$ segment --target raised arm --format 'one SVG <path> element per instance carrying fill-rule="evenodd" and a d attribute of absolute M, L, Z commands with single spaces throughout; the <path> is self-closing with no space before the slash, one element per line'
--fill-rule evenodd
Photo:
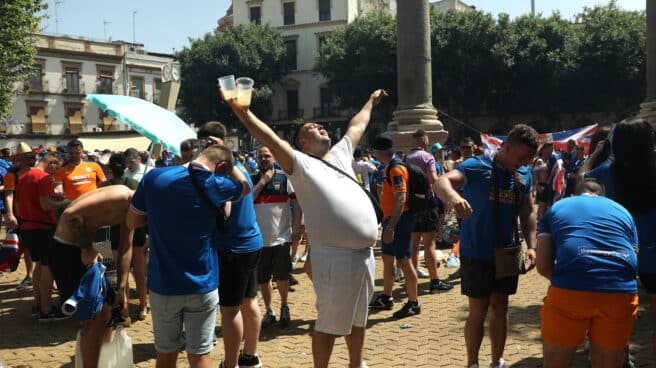
<path fill-rule="evenodd" d="M 249 109 L 238 104 L 236 98 L 230 99 L 226 99 L 224 94 L 221 92 L 223 100 L 232 108 L 234 113 L 253 137 L 257 139 L 261 144 L 268 147 L 276 158 L 278 162 L 285 172 L 290 175 L 293 173 L 293 169 L 294 157 L 293 150 L 289 143 L 283 140 L 265 123 L 252 113 Z"/>
<path fill-rule="evenodd" d="M 359 112 L 353 117 L 349 123 L 347 130 L 345 134 L 348 135 L 351 140 L 353 148 L 357 146 L 369 123 L 373 107 L 379 103 L 383 96 L 388 96 L 388 93 L 382 89 L 378 89 L 372 93 L 370 97 Z"/>

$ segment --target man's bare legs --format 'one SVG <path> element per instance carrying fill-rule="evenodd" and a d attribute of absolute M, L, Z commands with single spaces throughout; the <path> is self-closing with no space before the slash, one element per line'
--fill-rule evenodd
<path fill-rule="evenodd" d="M 242 316 L 240 310 L 240 306 L 220 306 L 221 314 L 221 321 L 223 334 L 224 350 L 225 355 L 224 359 L 226 367 L 233 368 L 238 365 L 239 350 L 244 331 Z"/>
<path fill-rule="evenodd" d="M 474 364 L 478 364 L 478 356 L 484 333 L 484 323 L 490 303 L 490 298 L 475 298 L 469 297 L 469 313 L 466 321 L 464 330 L 467 353 L 467 366 L 469 367 Z"/>
<path fill-rule="evenodd" d="M 491 350 L 492 362 L 495 366 L 499 360 L 503 357 L 507 334 L 508 316 L 508 297 L 509 296 L 497 293 L 492 293 L 490 298 L 489 311 L 490 309 L 489 328 L 489 334 L 491 342 Z"/>
<path fill-rule="evenodd" d="M 242 316 L 243 325 L 244 353 L 247 355 L 253 355 L 257 353 L 257 348 L 261 325 L 261 319 L 260 310 L 256 298 L 245 298 L 240 308 Z"/>
<path fill-rule="evenodd" d="M 84 368 L 97 368 L 101 346 L 103 342 L 108 341 L 111 337 L 111 328 L 106 327 L 111 317 L 111 307 L 105 303 L 103 303 L 101 311 L 91 319 L 84 322 L 80 335 L 80 341 L 83 363 Z"/>
<path fill-rule="evenodd" d="M 315 368 L 327 368 L 329 363 L 330 357 L 331 356 L 336 336 L 318 331 L 314 330 L 312 336 L 312 349 L 314 365 Z"/>
<path fill-rule="evenodd" d="M 365 333 L 366 327 L 362 327 L 352 326 L 351 333 L 350 335 L 345 336 L 346 343 L 349 354 L 349 364 L 351 368 L 359 368 L 361 365 L 363 360 L 364 350 Z"/>
<path fill-rule="evenodd" d="M 140 305 L 140 319 L 142 315 L 147 312 L 148 304 L 146 278 L 147 271 L 146 258 L 146 248 L 145 247 L 136 247 L 133 251 L 132 265 L 133 269 L 133 275 L 135 282 Z"/>

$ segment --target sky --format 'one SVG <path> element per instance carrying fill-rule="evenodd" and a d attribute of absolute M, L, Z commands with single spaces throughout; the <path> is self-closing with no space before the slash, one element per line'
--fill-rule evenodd
<path fill-rule="evenodd" d="M 42 21 L 42 29 L 43 33 L 65 35 L 100 40 L 112 39 L 133 42 L 142 43 L 147 51 L 165 53 L 172 53 L 189 45 L 188 38 L 197 39 L 216 28 L 217 20 L 224 16 L 231 2 L 230 0 L 115 0 L 108 1 L 87 0 L 47 0 L 49 5 L 48 18 Z M 536 12 L 548 16 L 555 10 L 559 10 L 562 16 L 571 20 L 586 7 L 592 7 L 598 4 L 607 4 L 609 0 L 535 0 Z M 530 12 L 531 0 L 463 0 L 467 4 L 476 6 L 479 10 L 494 14 L 507 13 L 513 18 Z M 618 5 L 625 10 L 644 10 L 646 0 L 617 0 Z M 396 0 L 401 5 L 403 0 Z"/>

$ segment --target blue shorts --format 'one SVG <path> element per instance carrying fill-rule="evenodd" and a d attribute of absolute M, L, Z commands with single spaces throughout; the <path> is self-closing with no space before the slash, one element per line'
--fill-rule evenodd
<path fill-rule="evenodd" d="M 414 214 L 409 211 L 405 211 L 401 216 L 394 230 L 394 238 L 392 243 L 388 243 L 382 242 L 382 254 L 393 256 L 397 259 L 410 259 L 412 255 L 412 232 L 414 228 L 415 220 Z M 384 229 L 389 221 L 389 218 L 384 218 L 382 226 Z"/>
<path fill-rule="evenodd" d="M 209 353 L 213 348 L 215 324 L 218 302 L 218 291 L 214 290 L 208 293 L 202 294 L 178 295 L 162 295 L 149 290 L 150 297 L 151 311 L 153 323 L 154 344 L 156 352 L 165 353 L 178 352 L 184 345 L 187 353 L 200 355 Z"/>

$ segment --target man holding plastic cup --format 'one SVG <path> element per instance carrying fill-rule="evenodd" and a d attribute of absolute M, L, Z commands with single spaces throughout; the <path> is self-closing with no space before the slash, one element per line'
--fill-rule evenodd
<path fill-rule="evenodd" d="M 345 136 L 331 148 L 331 140 L 327 132 L 320 124 L 306 123 L 300 126 L 295 136 L 294 143 L 298 150 L 294 150 L 289 143 L 279 138 L 276 133 L 236 99 L 223 97 L 249 132 L 273 153 L 295 188 L 298 200 L 304 212 L 307 231 L 312 238 L 312 250 L 310 257 L 313 269 L 313 284 L 316 295 L 317 318 L 312 338 L 314 367 L 327 367 L 336 337 L 344 335 L 349 353 L 349 367 L 364 367 L 363 355 L 365 331 L 368 313 L 368 304 L 374 294 L 375 264 L 372 250 L 378 238 L 378 226 L 374 209 L 367 195 L 354 179 L 355 176 L 351 164 L 354 149 L 358 144 L 369 122 L 373 108 L 387 92 L 380 89 L 373 92 L 361 110 L 350 120 Z M 340 270 L 328 278 L 330 268 Z M 350 178 L 337 171 L 333 166 L 347 174 Z"/>

